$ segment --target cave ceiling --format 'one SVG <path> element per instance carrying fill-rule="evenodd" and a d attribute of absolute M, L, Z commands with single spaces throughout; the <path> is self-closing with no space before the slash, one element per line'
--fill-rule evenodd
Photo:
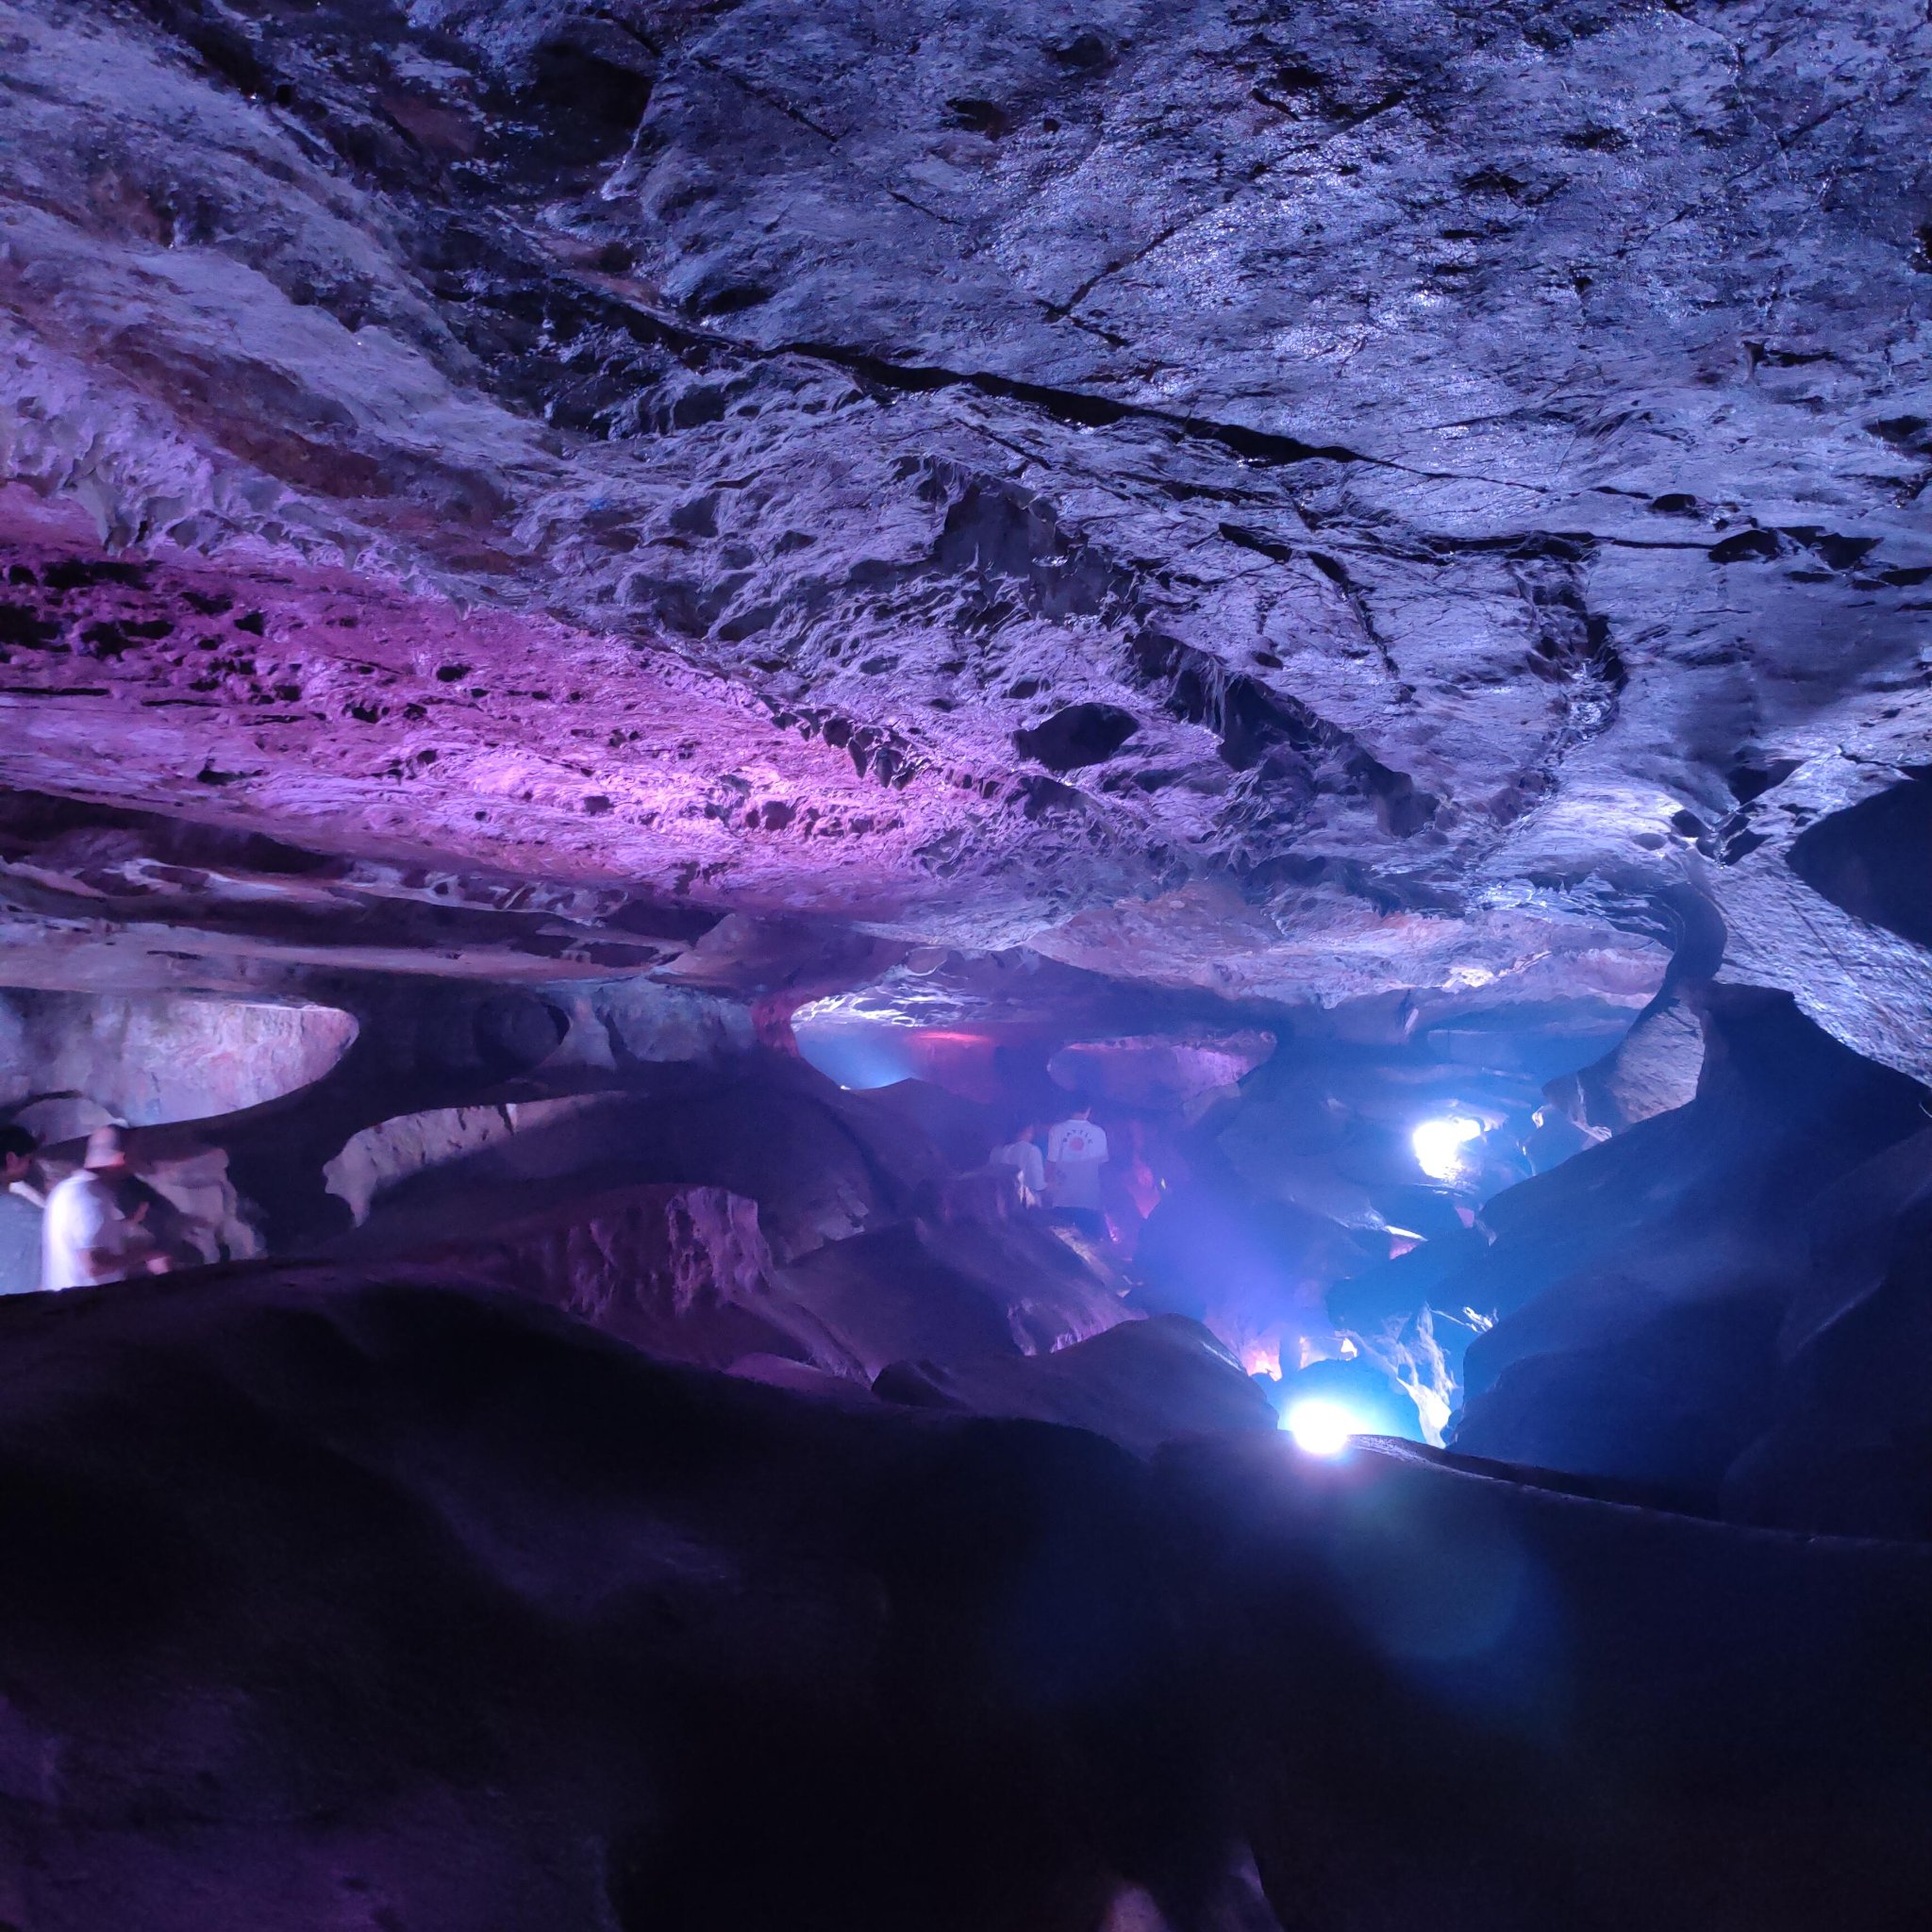
<path fill-rule="evenodd" d="M 1896 786 L 1927 758 L 1932 223 L 1924 6 L 1411 0 L 803 4 L 803 0 L 340 0 L 325 5 L 13 0 L 0 8 L 0 936 L 22 983 L 277 985 L 327 963 L 511 976 L 685 972 L 797 947 L 802 991 L 864 983 L 918 948 L 1242 1002 L 1645 1003 L 1680 945 L 1800 1000 L 1852 1045 L 1921 1074 L 1927 953 L 1807 884 L 1784 859 L 1807 827 Z"/>

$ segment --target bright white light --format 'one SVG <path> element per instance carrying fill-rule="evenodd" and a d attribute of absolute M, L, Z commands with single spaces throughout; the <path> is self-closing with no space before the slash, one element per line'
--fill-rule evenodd
<path fill-rule="evenodd" d="M 1315 1456 L 1330 1457 L 1341 1453 L 1360 1428 L 1355 1418 L 1337 1402 L 1312 1396 L 1293 1404 L 1287 1412 L 1285 1425 L 1301 1450 Z"/>
<path fill-rule="evenodd" d="M 1446 1183 L 1460 1179 L 1466 1165 L 1461 1153 L 1462 1147 L 1485 1132 L 1482 1122 L 1468 1117 L 1453 1116 L 1423 1122 L 1414 1128 L 1410 1141 L 1419 1165 L 1427 1177 Z"/>

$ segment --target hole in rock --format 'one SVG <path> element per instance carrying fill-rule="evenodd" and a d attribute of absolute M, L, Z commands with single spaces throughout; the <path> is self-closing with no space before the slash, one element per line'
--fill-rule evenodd
<path fill-rule="evenodd" d="M 995 139 L 1005 136 L 1011 125 L 1008 112 L 993 102 L 978 98 L 959 97 L 947 101 L 948 118 L 951 125 Z"/>
<path fill-rule="evenodd" d="M 1014 742 L 1021 753 L 1058 773 L 1104 762 L 1114 756 L 1139 729 L 1139 721 L 1131 712 L 1108 704 L 1083 703 L 1062 708 L 1037 725 L 1015 732 Z"/>

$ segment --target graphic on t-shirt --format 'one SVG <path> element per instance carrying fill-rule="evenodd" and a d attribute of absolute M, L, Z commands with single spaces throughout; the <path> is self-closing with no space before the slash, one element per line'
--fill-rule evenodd
<path fill-rule="evenodd" d="M 1049 1136 L 1047 1157 L 1058 1175 L 1054 1190 L 1055 1203 L 1061 1208 L 1098 1209 L 1101 1205 L 1099 1171 L 1109 1156 L 1105 1132 L 1091 1121 L 1074 1119 L 1056 1124 Z"/>

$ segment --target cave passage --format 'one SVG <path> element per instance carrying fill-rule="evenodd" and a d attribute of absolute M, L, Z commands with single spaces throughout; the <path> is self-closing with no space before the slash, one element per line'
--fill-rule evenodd
<path fill-rule="evenodd" d="M 1921 0 L 0 0 L 0 1932 L 1921 1932 L 1932 1882 L 1932 16 Z"/>

